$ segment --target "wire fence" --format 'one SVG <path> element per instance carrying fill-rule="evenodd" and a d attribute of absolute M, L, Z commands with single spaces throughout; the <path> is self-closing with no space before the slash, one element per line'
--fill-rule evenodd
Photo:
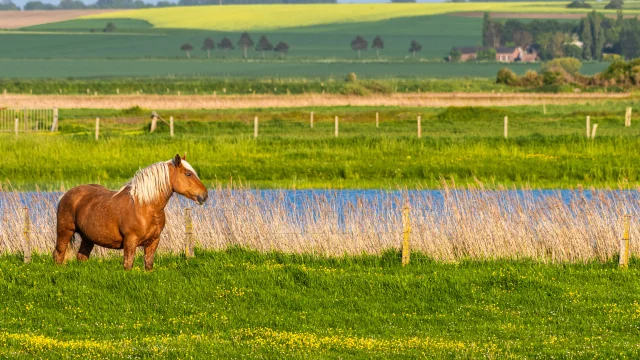
<path fill-rule="evenodd" d="M 624 237 L 625 220 L 639 213 L 639 194 L 636 190 L 542 191 L 526 190 L 451 189 L 446 187 L 438 191 L 367 192 L 347 195 L 341 192 L 323 191 L 267 191 L 219 189 L 210 192 L 211 200 L 201 207 L 192 207 L 186 199 L 174 196 L 166 208 L 167 224 L 161 236 L 159 251 L 170 253 L 188 252 L 194 247 L 211 250 L 220 250 L 235 246 L 267 252 L 305 253 L 326 256 L 337 256 L 363 254 L 379 254 L 385 251 L 401 249 L 406 240 L 411 249 L 441 261 L 457 261 L 467 259 L 534 259 L 545 262 L 571 262 L 606 261 L 619 257 L 621 241 Z M 25 253 L 25 245 L 34 253 L 51 253 L 56 241 L 56 205 L 61 193 L 28 193 L 0 192 L 0 253 Z M 640 236 L 640 230 L 632 220 L 627 236 L 634 240 Z M 631 240 L 628 254 L 632 256 L 640 255 L 640 247 Z M 94 255 L 101 256 L 114 254 L 114 250 L 95 248 Z M 191 209 L 188 221 L 185 212 L 187 208 Z M 80 242 L 74 241 L 76 251 Z M 25 218 L 25 206 L 29 214 Z M 408 209 L 405 217 L 402 209 Z"/>

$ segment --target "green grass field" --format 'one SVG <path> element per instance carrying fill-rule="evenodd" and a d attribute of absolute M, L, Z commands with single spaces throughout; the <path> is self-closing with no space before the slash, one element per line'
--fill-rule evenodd
<path fill-rule="evenodd" d="M 10 359 L 33 358 L 197 358 L 210 357 L 241 358 L 525 358 L 637 358 L 640 354 L 638 330 L 640 274 L 635 261 L 627 271 L 619 271 L 615 262 L 583 265 L 545 265 L 533 262 L 488 261 L 442 264 L 413 253 L 411 265 L 402 268 L 398 253 L 388 253 L 382 256 L 329 259 L 273 253 L 265 255 L 233 248 L 225 252 L 198 252 L 194 259 L 160 255 L 153 272 L 143 273 L 139 258 L 132 273 L 121 271 L 121 258 L 93 259 L 86 263 L 71 262 L 65 266 L 55 266 L 49 256 L 40 256 L 26 266 L 18 256 L 0 257 L 0 295 L 4 300 L 0 310 L 0 357 Z"/>
<path fill-rule="evenodd" d="M 242 181 L 253 186 L 279 188 L 353 188 L 438 187 L 440 177 L 454 178 L 459 185 L 474 182 L 475 177 L 486 183 L 553 188 L 568 188 L 577 186 L 616 187 L 619 182 L 628 181 L 633 184 L 640 181 L 637 165 L 640 161 L 636 149 L 640 144 L 638 127 L 625 128 L 623 124 L 625 107 L 633 103 L 609 102 L 596 105 L 548 106 L 548 114 L 543 116 L 541 107 L 420 109 L 410 108 L 360 108 L 270 109 L 211 111 L 159 111 L 163 117 L 175 116 L 177 137 L 169 138 L 167 125 L 161 124 L 157 133 L 147 134 L 149 111 L 60 110 L 60 134 L 21 135 L 16 141 L 10 133 L 1 134 L 0 153 L 13 154 L 4 160 L 0 172 L 0 178 L 20 188 L 59 189 L 62 182 L 67 186 L 95 181 L 116 189 L 128 180 L 138 168 L 186 151 L 207 186 L 217 182 Z M 584 138 L 585 115 L 590 115 L 592 124 L 599 124 L 596 141 Z M 101 117 L 101 140 L 97 143 L 92 139 L 96 116 Z M 253 118 L 260 116 L 259 139 L 253 140 Z M 504 115 L 509 116 L 509 140 L 502 139 Z M 416 138 L 416 118 L 422 116 L 423 139 Z M 333 137 L 335 114 L 341 118 L 339 139 Z M 309 128 L 308 120 L 310 110 L 315 111 L 315 128 Z M 381 126 L 375 129 L 375 111 L 380 112 Z"/>

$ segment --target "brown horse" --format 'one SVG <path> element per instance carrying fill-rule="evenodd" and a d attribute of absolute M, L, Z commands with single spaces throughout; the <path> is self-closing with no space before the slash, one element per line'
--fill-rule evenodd
<path fill-rule="evenodd" d="M 184 157 L 176 155 L 174 159 L 154 164 L 137 172 L 133 179 L 117 192 L 111 191 L 99 185 L 84 185 L 73 188 L 64 194 L 59 203 L 57 211 L 57 241 L 54 253 L 54 260 L 59 264 L 63 263 L 67 247 L 74 233 L 78 233 L 82 239 L 77 258 L 81 262 L 88 259 L 95 244 L 108 248 L 124 250 L 124 269 L 128 270 L 132 269 L 136 248 L 140 246 L 144 247 L 145 270 L 151 270 L 160 235 L 165 225 L 165 207 L 174 192 L 193 200 L 202 205 L 208 198 L 207 191 L 194 170 Z"/>

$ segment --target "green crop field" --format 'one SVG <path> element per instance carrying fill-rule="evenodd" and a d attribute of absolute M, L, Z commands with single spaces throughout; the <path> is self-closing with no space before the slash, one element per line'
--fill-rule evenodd
<path fill-rule="evenodd" d="M 172 115 L 176 120 L 176 138 L 169 138 L 167 126 L 162 122 L 157 133 L 147 134 L 149 110 L 61 110 L 60 134 L 22 134 L 16 141 L 10 133 L 0 134 L 0 152 L 11 155 L 3 160 L 0 178 L 17 188 L 59 189 L 62 183 L 68 186 L 81 183 L 98 182 L 117 189 L 132 176 L 138 168 L 170 157 L 179 151 L 189 153 L 194 165 L 207 185 L 232 179 L 245 182 L 252 186 L 278 188 L 354 188 L 437 187 L 441 177 L 456 179 L 457 184 L 473 183 L 476 178 L 486 183 L 553 188 L 569 188 L 577 186 L 615 187 L 621 182 L 638 183 L 640 179 L 637 169 L 640 162 L 636 149 L 640 146 L 640 129 L 623 127 L 625 107 L 634 103 L 619 101 L 592 105 L 548 106 L 548 115 L 542 115 L 542 107 L 472 108 L 369 108 L 261 109 L 214 111 L 159 111 L 165 119 Z M 585 139 L 585 116 L 590 114 L 592 124 L 598 124 L 596 140 Z M 101 139 L 97 143 L 92 137 L 96 116 L 101 118 Z M 253 139 L 253 117 L 260 117 L 259 138 Z M 509 116 L 509 140 L 503 138 L 503 116 Z M 334 136 L 334 115 L 340 115 L 340 137 Z M 416 117 L 422 116 L 422 139 L 416 137 Z M 315 111 L 315 127 L 308 127 L 309 111 Z M 379 129 L 375 127 L 375 112 L 379 112 L 381 123 Z"/>
<path fill-rule="evenodd" d="M 153 272 L 142 272 L 139 257 L 132 272 L 121 271 L 121 258 L 92 259 L 85 263 L 72 262 L 64 266 L 55 266 L 49 256 L 37 256 L 32 264 L 23 264 L 19 256 L 0 257 L 0 296 L 4 299 L 0 311 L 0 357 L 5 358 L 245 358 L 418 358 L 637 358 L 640 354 L 638 328 L 640 274 L 634 261 L 628 271 L 620 271 L 613 262 L 582 265 L 547 265 L 525 261 L 467 261 L 444 265 L 414 253 L 408 267 L 401 267 L 398 254 L 330 259 L 309 256 L 257 253 L 233 248 L 224 252 L 198 252 L 194 259 L 160 255 Z"/>

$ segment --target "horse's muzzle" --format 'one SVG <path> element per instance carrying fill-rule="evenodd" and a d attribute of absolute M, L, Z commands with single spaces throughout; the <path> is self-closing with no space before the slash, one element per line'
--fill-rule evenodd
<path fill-rule="evenodd" d="M 196 199 L 197 199 L 197 203 L 200 205 L 204 204 L 208 198 L 208 193 L 204 193 L 203 195 L 198 195 Z"/>

